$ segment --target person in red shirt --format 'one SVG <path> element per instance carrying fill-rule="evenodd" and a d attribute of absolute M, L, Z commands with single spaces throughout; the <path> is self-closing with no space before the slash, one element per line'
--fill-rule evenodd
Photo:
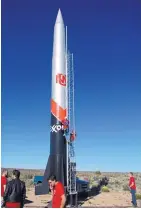
<path fill-rule="evenodd" d="M 3 198 L 6 187 L 7 182 L 8 172 L 7 170 L 3 170 L 1 178 L 1 207 L 3 207 L 4 203 Z"/>
<path fill-rule="evenodd" d="M 76 134 L 73 130 L 70 135 L 70 141 L 73 142 L 76 137 Z"/>
<path fill-rule="evenodd" d="M 5 196 L 4 195 L 4 194 L 6 187 L 7 182 L 8 172 L 9 171 L 5 170 L 2 172 L 1 181 L 1 197 Z"/>
<path fill-rule="evenodd" d="M 132 197 L 132 203 L 134 207 L 137 207 L 136 196 L 136 186 L 135 179 L 132 172 L 130 172 L 129 175 L 129 185 Z"/>
<path fill-rule="evenodd" d="M 64 208 L 66 203 L 66 198 L 63 184 L 60 182 L 56 180 L 56 176 L 53 175 L 49 177 L 48 180 L 49 186 L 53 188 L 52 203 L 52 208 Z"/>

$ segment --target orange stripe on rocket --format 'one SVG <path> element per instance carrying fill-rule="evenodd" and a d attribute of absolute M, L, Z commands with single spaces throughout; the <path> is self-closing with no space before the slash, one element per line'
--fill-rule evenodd
<path fill-rule="evenodd" d="M 51 112 L 60 122 L 64 120 L 66 116 L 66 109 L 64 109 L 61 107 L 52 99 L 51 102 Z"/>

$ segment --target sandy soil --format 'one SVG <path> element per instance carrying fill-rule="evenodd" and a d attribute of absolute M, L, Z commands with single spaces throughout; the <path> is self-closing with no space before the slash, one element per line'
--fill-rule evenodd
<path fill-rule="evenodd" d="M 116 192 L 112 191 L 108 193 L 100 193 L 100 194 L 96 196 L 91 198 L 84 202 L 82 202 L 82 207 L 131 207 L 131 196 L 129 192 Z M 47 202 L 51 200 L 51 196 L 50 195 L 46 195 L 36 196 L 34 195 L 34 191 L 32 188 L 31 190 L 27 191 L 27 202 L 25 205 L 25 207 L 43 207 L 47 206 Z M 138 202 L 138 206 L 140 203 L 141 202 Z M 140 206 L 141 208 L 141 205 Z"/>
<path fill-rule="evenodd" d="M 127 192 L 111 192 L 107 193 L 101 193 L 98 195 L 90 199 L 83 204 L 83 206 L 98 207 L 130 207 L 131 205 L 131 197 L 129 193 Z"/>
<path fill-rule="evenodd" d="M 51 200 L 51 195 L 43 195 L 35 196 L 34 193 L 34 189 L 31 189 L 27 191 L 27 202 L 24 207 L 33 207 L 31 208 L 36 207 L 43 207 L 47 206 L 48 203 L 47 202 Z"/>

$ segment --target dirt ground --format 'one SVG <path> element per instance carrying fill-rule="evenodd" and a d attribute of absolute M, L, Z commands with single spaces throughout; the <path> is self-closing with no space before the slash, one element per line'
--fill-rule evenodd
<path fill-rule="evenodd" d="M 26 196 L 27 196 L 26 201 L 26 203 L 24 207 L 33 207 L 31 208 L 36 207 L 43 207 L 47 206 L 48 203 L 47 202 L 51 200 L 51 195 L 43 195 L 35 196 L 34 192 L 34 188 L 30 189 L 28 189 Z"/>
<path fill-rule="evenodd" d="M 87 201 L 83 204 L 83 206 L 96 207 L 129 207 L 133 206 L 131 204 L 131 196 L 129 192 L 119 192 L 115 191 L 117 192 L 111 191 L 113 192 L 105 193 L 101 193 L 98 195 Z"/>
<path fill-rule="evenodd" d="M 83 202 L 82 203 L 81 207 L 131 207 L 131 196 L 129 192 L 122 192 L 112 191 L 108 193 L 101 193 L 98 195 L 87 200 Z M 34 195 L 34 191 L 35 190 L 31 189 L 27 191 L 27 202 L 25 205 L 25 207 L 31 207 L 29 208 L 38 207 L 43 207 L 47 206 L 48 203 L 47 202 L 51 200 L 51 196 L 50 195 L 46 195 L 36 196 Z M 138 207 L 140 203 L 141 202 L 138 202 Z M 140 206 L 141 208 L 141 205 Z"/>

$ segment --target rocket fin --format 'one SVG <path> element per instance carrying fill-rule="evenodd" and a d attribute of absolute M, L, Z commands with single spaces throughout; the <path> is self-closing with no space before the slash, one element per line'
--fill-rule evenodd
<path fill-rule="evenodd" d="M 65 179 L 66 172 L 65 174 L 66 170 L 66 166 L 65 168 L 66 165 L 65 160 L 63 155 L 50 155 L 48 161 L 45 172 L 44 171 L 44 175 L 43 182 L 40 184 L 35 186 L 35 195 L 39 195 L 48 194 L 49 192 L 49 187 L 48 182 L 47 180 L 50 175 L 55 175 L 57 179 L 57 181 L 58 181 L 62 182 L 65 187 L 66 183 L 66 177 Z"/>

